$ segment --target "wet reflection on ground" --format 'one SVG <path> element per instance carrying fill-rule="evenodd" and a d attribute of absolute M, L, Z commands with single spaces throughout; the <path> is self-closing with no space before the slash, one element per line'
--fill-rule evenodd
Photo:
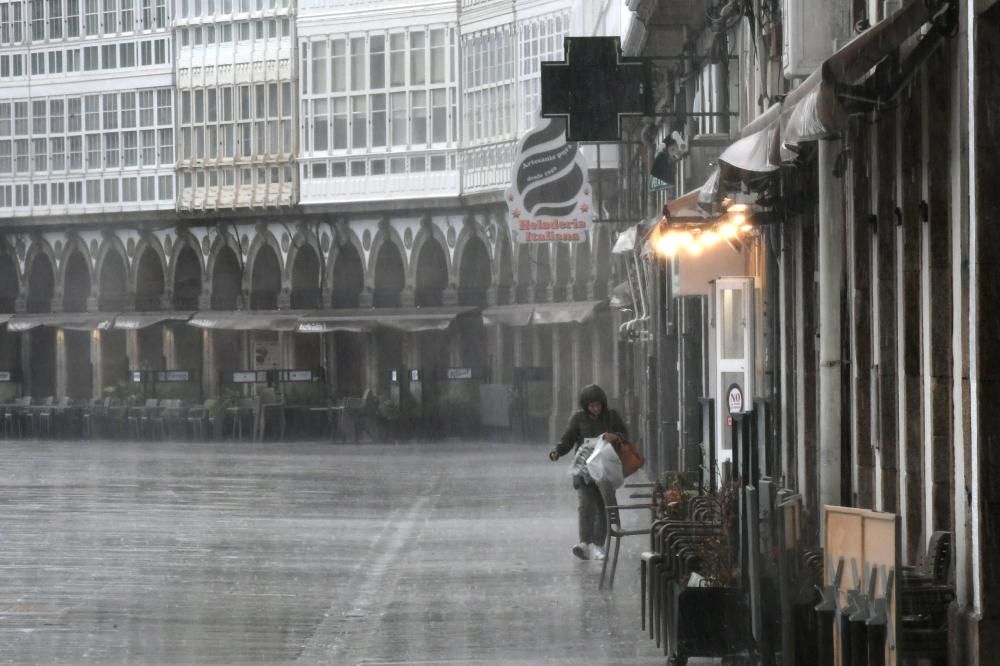
<path fill-rule="evenodd" d="M 626 541 L 614 592 L 598 592 L 599 563 L 577 561 L 569 552 L 575 538 L 575 499 L 564 464 L 546 461 L 547 447 L 506 443 L 336 444 L 223 443 L 3 442 L 6 463 L 0 473 L 0 650 L 6 663 L 270 664 L 292 662 L 323 664 L 655 664 L 664 660 L 639 630 L 637 555 L 646 545 L 640 536 Z"/>

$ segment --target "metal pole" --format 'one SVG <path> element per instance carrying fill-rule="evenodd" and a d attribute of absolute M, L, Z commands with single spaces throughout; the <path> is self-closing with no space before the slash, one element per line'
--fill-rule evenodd
<path fill-rule="evenodd" d="M 818 242 L 820 361 L 819 384 L 819 452 L 818 466 L 820 505 L 838 505 L 842 503 L 841 490 L 841 460 L 842 438 L 841 408 L 842 322 L 841 308 L 844 241 L 844 209 L 839 179 L 834 176 L 834 169 L 840 147 L 839 140 L 820 140 L 818 157 L 819 171 L 819 219 Z"/>

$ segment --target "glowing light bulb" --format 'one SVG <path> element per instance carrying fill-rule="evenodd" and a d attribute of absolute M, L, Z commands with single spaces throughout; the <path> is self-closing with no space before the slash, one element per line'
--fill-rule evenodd
<path fill-rule="evenodd" d="M 738 227 L 746 223 L 746 216 L 741 213 L 730 214 L 730 222 Z"/>
<path fill-rule="evenodd" d="M 752 225 L 748 223 L 744 223 L 740 228 L 740 232 L 746 233 L 752 230 L 753 226 Z"/>
<path fill-rule="evenodd" d="M 700 235 L 700 241 L 704 248 L 710 248 L 720 241 L 720 235 L 715 231 L 711 229 L 705 229 Z"/>
<path fill-rule="evenodd" d="M 745 212 L 749 207 L 745 204 L 739 203 L 741 204 L 734 204 L 728 207 L 727 211 L 731 213 L 740 213 Z"/>
<path fill-rule="evenodd" d="M 654 246 L 659 254 L 668 257 L 673 257 L 677 251 L 677 244 L 674 232 L 672 231 L 667 231 L 666 233 L 658 236 L 655 241 Z"/>
<path fill-rule="evenodd" d="M 718 232 L 722 238 L 730 239 L 735 238 L 738 234 L 738 230 L 735 224 L 727 222 L 719 225 Z"/>
<path fill-rule="evenodd" d="M 694 236 L 687 245 L 686 248 L 689 254 L 693 256 L 699 256 L 702 252 L 704 248 L 699 236 Z"/>

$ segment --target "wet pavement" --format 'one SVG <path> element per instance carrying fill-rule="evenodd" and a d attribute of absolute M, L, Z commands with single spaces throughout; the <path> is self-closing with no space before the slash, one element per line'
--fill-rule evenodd
<path fill-rule="evenodd" d="M 544 445 L 448 442 L 415 444 L 30 442 L 6 440 L 0 479 L 0 664 L 284 664 L 663 664 L 665 660 L 639 630 L 638 554 L 645 544 L 641 537 L 625 538 L 614 591 L 597 591 L 601 563 L 578 561 L 569 551 L 575 540 L 575 496 L 567 476 L 568 458 L 551 464 Z M 628 522 L 648 521 L 646 512 L 634 511 Z"/>

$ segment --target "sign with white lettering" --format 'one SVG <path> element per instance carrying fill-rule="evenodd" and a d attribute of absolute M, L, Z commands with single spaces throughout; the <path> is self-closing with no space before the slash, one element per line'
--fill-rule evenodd
<path fill-rule="evenodd" d="M 299 381 L 312 381 L 312 372 L 308 370 L 292 370 L 287 373 L 287 377 L 288 381 L 294 382 Z"/>
<path fill-rule="evenodd" d="M 13 381 L 12 377 L 12 373 L 9 371 L 0 371 L 0 382 L 9 382 Z"/>
<path fill-rule="evenodd" d="M 252 371 L 233 372 L 233 383 L 255 383 L 258 373 Z"/>
<path fill-rule="evenodd" d="M 566 141 L 564 119 L 537 119 L 535 125 L 521 140 L 514 158 L 510 187 L 506 191 L 511 234 L 517 243 L 537 243 L 557 241 L 580 242 L 587 240 L 593 217 L 592 189 L 587 179 L 588 164 L 576 144 Z"/>
<path fill-rule="evenodd" d="M 447 368 L 447 379 L 472 379 L 472 368 Z"/>

